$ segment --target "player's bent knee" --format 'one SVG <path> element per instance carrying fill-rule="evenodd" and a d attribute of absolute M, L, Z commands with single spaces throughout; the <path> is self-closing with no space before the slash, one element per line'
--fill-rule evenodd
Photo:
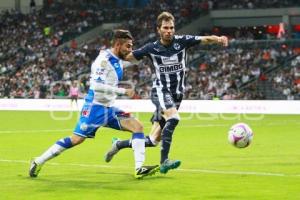
<path fill-rule="evenodd" d="M 169 116 L 168 120 L 171 119 L 175 119 L 179 121 L 180 121 L 180 116 L 178 112 L 176 113 L 172 114 L 174 115 Z"/>
<path fill-rule="evenodd" d="M 129 131 L 133 133 L 138 132 L 143 132 L 143 126 L 141 122 L 136 119 L 132 118 L 133 119 L 129 119 L 120 121 L 121 125 L 123 130 Z"/>
<path fill-rule="evenodd" d="M 72 135 L 71 140 L 73 146 L 81 144 L 85 139 L 85 138 L 80 136 L 74 135 Z"/>
<path fill-rule="evenodd" d="M 172 118 L 177 119 L 179 122 L 180 118 L 178 111 L 177 112 L 176 108 L 171 108 L 169 109 L 165 111 L 164 110 L 165 117 L 166 115 L 166 120 L 168 120 Z"/>
<path fill-rule="evenodd" d="M 154 139 L 150 138 L 153 145 L 156 146 L 158 145 L 161 140 L 161 136 L 156 136 L 158 137 L 152 138 Z"/>

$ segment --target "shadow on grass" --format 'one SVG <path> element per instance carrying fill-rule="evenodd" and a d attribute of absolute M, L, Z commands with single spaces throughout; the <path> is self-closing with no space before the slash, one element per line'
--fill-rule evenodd
<path fill-rule="evenodd" d="M 150 186 L 148 185 L 156 184 L 164 180 L 172 181 L 173 177 L 171 177 L 164 175 L 158 174 L 140 179 L 135 179 L 133 174 L 121 172 L 112 172 L 98 171 L 95 173 L 90 172 L 73 174 L 69 173 L 59 174 L 42 174 L 37 178 L 33 178 L 22 176 L 18 177 L 22 179 L 37 189 L 35 190 L 42 192 L 56 191 L 60 191 L 67 190 L 65 191 L 78 190 L 99 190 L 99 189 L 120 191 L 123 190 L 131 190 L 133 191 L 139 188 L 139 190 L 147 190 L 147 187 L 144 188 L 145 185 Z"/>

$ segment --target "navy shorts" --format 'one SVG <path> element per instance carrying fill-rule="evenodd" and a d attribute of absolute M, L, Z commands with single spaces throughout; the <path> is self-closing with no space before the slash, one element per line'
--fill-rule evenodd
<path fill-rule="evenodd" d="M 168 91 L 164 91 L 158 92 L 156 88 L 153 88 L 151 92 L 151 100 L 154 105 L 155 105 L 156 109 L 153 114 L 151 121 L 160 121 L 162 117 L 163 111 L 164 110 L 174 107 L 175 108 L 178 110 L 182 101 L 183 97 L 183 94 L 175 94 Z"/>

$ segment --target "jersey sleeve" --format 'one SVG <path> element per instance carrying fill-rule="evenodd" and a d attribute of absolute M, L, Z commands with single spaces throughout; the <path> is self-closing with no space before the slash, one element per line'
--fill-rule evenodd
<path fill-rule="evenodd" d="M 181 36 L 177 36 L 181 41 L 184 45 L 187 48 L 197 45 L 201 43 L 201 36 L 185 35 Z"/>
<path fill-rule="evenodd" d="M 135 59 L 139 60 L 144 59 L 142 58 L 149 55 L 149 51 L 150 49 L 148 44 L 147 44 L 142 47 L 133 51 L 132 53 L 135 58 Z"/>
<path fill-rule="evenodd" d="M 105 92 L 111 94 L 124 95 L 126 91 L 126 89 L 124 88 L 120 88 L 104 84 L 100 83 L 96 83 L 94 87 L 94 90 L 98 92 Z"/>

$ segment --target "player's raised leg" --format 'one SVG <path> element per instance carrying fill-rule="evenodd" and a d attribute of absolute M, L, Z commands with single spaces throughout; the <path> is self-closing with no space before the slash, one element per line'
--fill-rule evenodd
<path fill-rule="evenodd" d="M 35 158 L 36 159 L 32 159 L 29 171 L 29 176 L 32 177 L 37 177 L 41 169 L 43 164 L 49 160 L 59 155 L 64 151 L 73 147 L 81 143 L 85 140 L 85 137 L 82 137 L 77 135 L 73 135 L 70 137 L 66 137 L 59 140 L 48 149 L 41 155 L 40 156 Z"/>
<path fill-rule="evenodd" d="M 59 140 L 54 144 L 40 156 L 32 159 L 29 171 L 29 177 L 37 177 L 41 168 L 44 163 L 53 158 L 59 155 L 64 151 L 82 143 L 86 138 L 93 138 L 97 130 L 104 122 L 103 120 L 106 109 L 99 105 L 94 105 L 90 103 L 85 103 L 82 109 L 80 118 L 78 121 L 73 133 L 75 133 L 71 137 L 67 137 Z M 95 126 L 96 123 L 100 126 Z"/>

